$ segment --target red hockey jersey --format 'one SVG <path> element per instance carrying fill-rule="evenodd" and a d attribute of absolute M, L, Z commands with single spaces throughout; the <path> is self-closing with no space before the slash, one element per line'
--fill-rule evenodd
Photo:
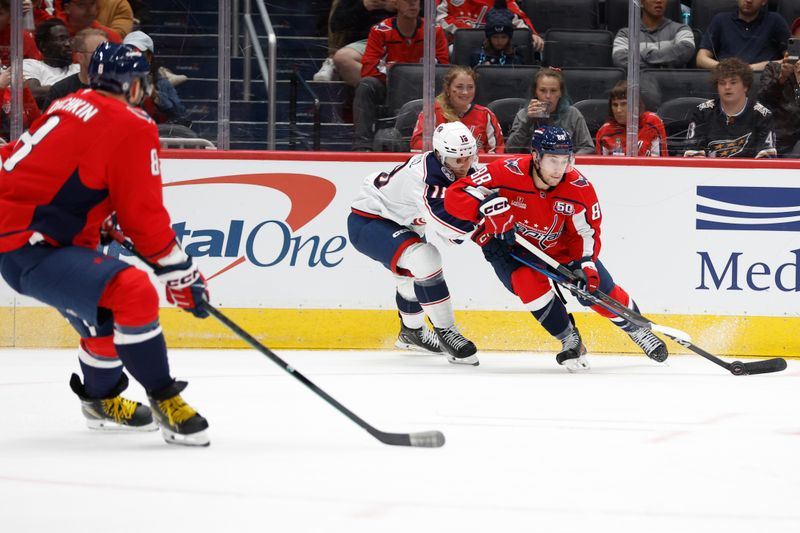
<path fill-rule="evenodd" d="M 667 135 L 662 120 L 653 112 L 644 112 L 639 118 L 638 148 L 638 155 L 644 157 L 668 156 L 667 145 Z M 625 155 L 625 149 L 627 141 L 626 134 L 626 126 L 613 121 L 608 121 L 600 128 L 596 136 L 596 153 L 602 155 Z"/>
<path fill-rule="evenodd" d="M 58 246 L 72 245 L 93 248 L 98 245 L 100 225 L 114 210 L 122 228 L 143 254 L 154 261 L 170 252 L 175 237 L 168 214 L 163 205 L 159 158 L 159 140 L 156 125 L 144 112 L 90 89 L 84 89 L 52 103 L 46 112 L 14 143 L 3 148 L 0 175 L 0 253 L 17 249 L 25 245 L 34 233 L 40 233 L 48 243 Z"/>
<path fill-rule="evenodd" d="M 485 26 L 487 12 L 494 7 L 494 0 L 439 0 L 437 6 L 437 13 L 436 22 L 449 34 L 453 34 L 458 28 L 481 28 Z M 507 7 L 513 14 L 513 25 L 517 28 L 529 28 L 534 34 L 538 34 L 530 20 L 515 0 L 506 0 Z"/>
<path fill-rule="evenodd" d="M 419 63 L 422 59 L 424 51 L 424 33 L 423 18 L 418 18 L 416 30 L 413 35 L 408 37 L 404 36 L 398 31 L 396 17 L 388 18 L 372 27 L 369 33 L 366 49 L 361 60 L 362 65 L 361 72 L 361 77 L 374 77 L 386 82 L 387 67 L 395 63 Z M 449 55 L 447 39 L 442 28 L 436 26 L 436 59 L 439 64 L 449 64 Z"/>
<path fill-rule="evenodd" d="M 484 106 L 473 104 L 464 115 L 460 116 L 458 120 L 468 127 L 475 138 L 479 152 L 490 153 L 504 153 L 504 141 L 501 128 L 497 119 L 493 112 Z M 423 121 L 423 113 L 420 113 L 411 138 L 410 145 L 411 150 L 422 150 Z M 435 102 L 435 126 L 446 122 L 438 102 Z"/>
<path fill-rule="evenodd" d="M 448 188 L 445 197 L 445 209 L 454 216 L 477 223 L 480 215 L 478 208 L 481 201 L 464 189 L 468 186 L 477 187 L 481 186 L 496 191 L 502 196 L 508 199 L 513 215 L 518 238 L 524 238 L 533 243 L 562 264 L 585 257 L 596 260 L 601 248 L 600 231 L 602 217 L 598 200 L 594 189 L 590 182 L 576 170 L 568 172 L 560 184 L 549 191 L 541 191 L 534 185 L 532 175 L 532 157 L 525 157 L 497 160 L 470 176 L 458 180 Z"/>

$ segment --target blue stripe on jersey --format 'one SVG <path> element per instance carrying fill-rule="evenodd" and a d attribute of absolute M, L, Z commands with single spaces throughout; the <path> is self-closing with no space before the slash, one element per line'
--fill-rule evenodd
<path fill-rule="evenodd" d="M 108 196 L 108 190 L 104 189 L 100 190 L 88 188 L 82 182 L 77 168 L 58 191 L 49 204 L 36 207 L 29 229 L 46 235 L 63 245 L 70 245 L 73 240 L 85 227 L 90 210 L 105 200 Z"/>
<path fill-rule="evenodd" d="M 425 159 L 425 182 L 427 186 L 425 190 L 425 202 L 432 215 L 442 223 L 446 225 L 454 228 L 464 233 L 468 233 L 474 229 L 474 223 L 455 217 L 445 210 L 444 203 L 444 190 L 453 183 L 444 173 L 441 165 L 434 154 L 431 151 Z"/>

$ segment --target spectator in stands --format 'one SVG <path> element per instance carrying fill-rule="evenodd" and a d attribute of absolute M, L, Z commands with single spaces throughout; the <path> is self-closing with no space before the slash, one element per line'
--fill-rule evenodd
<path fill-rule="evenodd" d="M 333 0 L 329 21 L 329 55 L 318 72 L 314 76 L 314 81 L 330 81 L 338 78 L 344 81 L 355 88 L 360 80 L 361 64 L 361 57 L 366 49 L 367 37 L 372 26 L 392 16 L 396 11 L 394 0 Z"/>
<path fill-rule="evenodd" d="M 80 31 L 87 28 L 99 29 L 105 32 L 110 42 L 118 44 L 122 42 L 122 38 L 120 34 L 114 30 L 97 22 L 98 8 L 98 0 L 61 0 L 61 4 L 63 11 L 58 15 L 66 24 L 70 36 L 74 36 Z"/>
<path fill-rule="evenodd" d="M 459 121 L 466 125 L 472 132 L 476 140 L 479 152 L 490 153 L 504 153 L 504 141 L 500 125 L 494 113 L 485 107 L 474 103 L 477 74 L 472 69 L 465 66 L 454 66 L 444 75 L 442 91 L 437 95 L 434 107 L 435 113 L 435 125 L 447 122 Z M 411 139 L 410 148 L 414 150 L 422 150 L 423 118 L 423 113 L 420 113 Z"/>
<path fill-rule="evenodd" d="M 661 67 L 676 68 L 686 67 L 695 54 L 695 46 L 693 32 L 688 26 L 671 20 L 664 15 L 667 0 L 642 0 L 641 7 L 640 54 L 640 64 L 642 68 L 657 68 Z M 629 27 L 619 29 L 614 41 L 612 56 L 613 61 L 616 66 L 627 67 L 629 42 Z"/>
<path fill-rule="evenodd" d="M 702 39 L 696 58 L 696 64 L 698 68 L 712 69 L 723 59 L 735 57 L 749 64 L 753 71 L 762 71 L 769 61 L 780 59 L 786 50 L 789 36 L 789 29 L 785 20 L 779 15 L 766 9 L 767 0 L 737 0 L 739 8 L 735 11 L 726 12 L 715 15 Z"/>
<path fill-rule="evenodd" d="M 736 57 L 721 60 L 712 72 L 712 82 L 718 93 L 718 97 L 700 104 L 694 112 L 687 133 L 687 148 L 684 157 L 703 157 L 750 158 L 775 157 L 776 153 L 773 128 L 773 113 L 759 102 L 748 99 L 747 92 L 753 82 L 753 72 L 750 66 Z"/>
<path fill-rule="evenodd" d="M 495 0 L 438 0 L 436 21 L 446 32 L 451 41 L 456 30 L 463 28 L 484 28 L 486 13 L 494 6 Z M 513 14 L 513 25 L 517 28 L 527 28 L 531 30 L 532 36 L 532 44 L 535 51 L 542 51 L 544 47 L 544 41 L 535 29 L 530 20 L 515 0 L 506 0 L 507 7 Z"/>
<path fill-rule="evenodd" d="M 0 107 L 2 110 L 2 128 L 0 132 L 4 141 L 9 139 L 11 103 L 11 69 L 4 66 L 0 67 Z M 23 128 L 27 129 L 33 121 L 37 119 L 41 113 L 33 95 L 26 85 L 23 89 Z"/>
<path fill-rule="evenodd" d="M 79 71 L 80 67 L 78 63 L 72 63 L 72 50 L 69 36 L 65 23 L 60 19 L 54 18 L 45 21 L 36 28 L 35 38 L 36 44 L 43 56 L 43 60 L 23 59 L 23 77 L 26 85 L 31 91 L 38 102 L 42 102 L 47 96 L 53 84 Z"/>
<path fill-rule="evenodd" d="M 115 31 L 123 38 L 132 31 L 134 22 L 133 10 L 127 0 L 97 0 L 98 11 L 96 17 L 96 21 L 100 24 L 110 28 Z"/>
<path fill-rule="evenodd" d="M 151 67 L 151 73 L 148 79 L 149 83 L 149 93 L 145 95 L 141 105 L 154 120 L 158 124 L 180 124 L 188 127 L 191 123 L 188 119 L 188 112 L 173 86 L 168 79 L 161 75 L 160 69 L 155 56 L 154 45 L 152 38 L 142 31 L 134 31 L 127 35 L 122 43 L 142 52 Z"/>
<path fill-rule="evenodd" d="M 37 27 L 44 21 L 54 17 L 53 11 L 52 1 L 44 0 L 23 0 L 23 11 L 26 11 L 28 3 L 32 6 L 35 25 Z"/>
<path fill-rule="evenodd" d="M 790 58 L 787 51 L 782 60 L 775 62 L 770 62 L 765 68 L 761 77 L 761 87 L 758 100 L 773 111 L 776 137 L 776 148 L 779 156 L 790 157 L 800 157 L 800 62 L 796 57 Z M 800 39 L 800 17 L 792 23 L 792 36 Z"/>
<path fill-rule="evenodd" d="M 512 40 L 514 28 L 513 23 L 513 13 L 505 7 L 505 0 L 497 0 L 494 8 L 489 11 L 486 17 L 485 33 L 486 37 L 482 47 L 471 54 L 470 65 L 473 68 L 480 65 L 518 65 L 523 63 L 523 59 L 513 45 Z"/>
<path fill-rule="evenodd" d="M 80 70 L 76 73 L 65 78 L 59 81 L 53 85 L 48 95 L 43 102 L 42 109 L 47 109 L 51 102 L 81 89 L 89 88 L 88 73 L 88 68 L 91 57 L 93 53 L 99 45 L 107 41 L 107 36 L 103 31 L 91 28 L 87 28 L 78 32 L 73 40 L 74 53 L 77 57 Z"/>
<path fill-rule="evenodd" d="M 10 14 L 10 0 L 0 0 L 0 62 L 5 65 L 10 64 L 10 39 L 11 35 Z M 33 35 L 27 31 L 23 31 L 23 58 L 41 60 L 42 56 L 37 47 Z"/>
<path fill-rule="evenodd" d="M 570 133 L 576 153 L 581 154 L 590 154 L 595 152 L 594 144 L 583 114 L 570 104 L 564 79 L 560 71 L 553 68 L 545 68 L 538 71 L 533 81 L 532 92 L 533 98 L 526 107 L 521 108 L 515 117 L 507 142 L 506 152 L 523 153 L 528 153 L 533 132 L 536 128 L 545 125 L 551 125 L 561 127 Z"/>
<path fill-rule="evenodd" d="M 421 61 L 424 51 L 424 19 L 419 16 L 420 8 L 420 0 L 396 0 L 397 14 L 377 24 L 370 30 L 367 46 L 362 58 L 361 79 L 356 89 L 353 108 L 355 135 L 354 149 L 358 151 L 371 151 L 374 133 L 377 107 L 385 102 L 386 94 L 386 71 L 393 63 L 417 63 Z M 445 64 L 449 63 L 448 45 L 443 30 L 436 26 L 436 58 L 439 63 Z"/>
<path fill-rule="evenodd" d="M 621 80 L 614 86 L 609 97 L 609 119 L 598 131 L 596 137 L 596 154 L 603 155 L 624 156 L 627 144 L 626 132 L 627 128 L 627 107 L 628 103 L 627 94 L 628 85 L 626 80 Z M 663 122 L 655 113 L 646 111 L 644 102 L 640 98 L 639 103 L 638 147 L 638 156 L 648 157 L 668 156 L 667 145 L 667 136 Z"/>

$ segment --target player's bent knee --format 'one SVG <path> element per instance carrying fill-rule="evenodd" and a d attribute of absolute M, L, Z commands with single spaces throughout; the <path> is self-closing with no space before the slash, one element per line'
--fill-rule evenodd
<path fill-rule="evenodd" d="M 106 288 L 101 303 L 104 307 L 112 309 L 115 323 L 130 326 L 144 325 L 157 320 L 159 308 L 159 296 L 146 273 L 135 268 L 127 268 L 116 275 Z"/>
<path fill-rule="evenodd" d="M 442 269 L 442 258 L 438 249 L 433 244 L 422 242 L 410 246 L 404 251 L 397 265 L 405 268 L 411 272 L 415 279 L 419 280 L 429 278 L 439 273 Z"/>
<path fill-rule="evenodd" d="M 511 275 L 511 284 L 513 292 L 519 297 L 521 301 L 527 305 L 540 299 L 547 296 L 551 292 L 549 282 L 545 276 L 527 267 L 523 267 L 515 270 Z M 541 307 L 548 303 L 553 296 L 549 296 L 547 301 Z"/>

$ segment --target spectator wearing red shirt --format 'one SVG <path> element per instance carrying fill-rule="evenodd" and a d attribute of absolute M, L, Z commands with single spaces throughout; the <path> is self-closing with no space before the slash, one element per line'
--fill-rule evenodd
<path fill-rule="evenodd" d="M 10 0 L 0 0 L 0 62 L 5 65 L 10 65 L 10 38 L 11 34 L 10 15 Z M 23 58 L 41 60 L 42 56 L 35 43 L 34 38 L 30 32 L 24 30 L 23 35 Z"/>
<path fill-rule="evenodd" d="M 476 140 L 479 152 L 490 153 L 504 153 L 505 146 L 501 128 L 495 114 L 485 107 L 474 103 L 476 74 L 472 69 L 464 66 L 453 66 L 443 78 L 443 87 L 435 102 L 435 125 L 447 122 L 460 121 L 471 130 Z M 423 113 L 420 113 L 409 145 L 412 150 L 422 150 Z"/>
<path fill-rule="evenodd" d="M 626 131 L 627 119 L 627 81 L 622 80 L 614 86 L 609 97 L 609 119 L 597 132 L 595 145 L 597 154 L 602 155 L 624 156 L 627 143 Z M 644 102 L 640 99 L 638 138 L 638 155 L 644 157 L 652 157 L 667 156 L 667 137 L 663 122 L 657 114 L 645 110 Z"/>
<path fill-rule="evenodd" d="M 354 100 L 354 120 L 355 138 L 354 149 L 358 151 L 371 151 L 374 134 L 377 106 L 383 103 L 386 97 L 386 69 L 395 63 L 417 63 L 421 61 L 424 51 L 424 20 L 419 16 L 420 0 L 397 0 L 397 16 L 386 19 L 372 27 L 369 34 L 366 49 L 362 57 L 361 79 L 356 89 Z M 449 63 L 449 59 L 446 36 L 441 28 L 436 28 L 436 58 L 439 63 L 445 64 Z"/>
<path fill-rule="evenodd" d="M 485 18 L 488 11 L 495 6 L 495 0 L 438 0 L 436 21 L 447 33 L 451 40 L 456 30 L 464 28 L 483 28 L 485 24 Z M 505 8 L 513 13 L 513 24 L 515 28 L 529 28 L 532 33 L 532 43 L 535 51 L 543 51 L 544 41 L 538 34 L 530 20 L 515 0 L 507 0 Z"/>
<path fill-rule="evenodd" d="M 122 38 L 119 33 L 97 22 L 96 20 L 98 12 L 97 0 L 62 0 L 61 3 L 63 11 L 58 15 L 66 24 L 70 37 L 74 37 L 76 33 L 84 29 L 89 28 L 98 29 L 104 31 L 108 37 L 109 42 L 120 44 L 122 43 Z"/>

